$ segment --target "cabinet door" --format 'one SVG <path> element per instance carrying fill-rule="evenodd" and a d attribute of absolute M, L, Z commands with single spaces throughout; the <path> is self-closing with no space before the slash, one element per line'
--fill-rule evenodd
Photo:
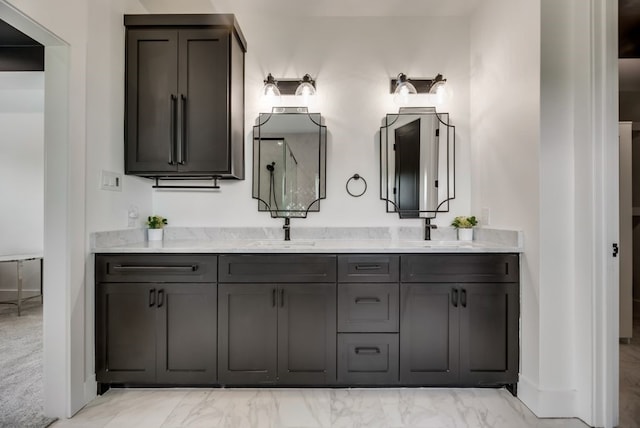
<path fill-rule="evenodd" d="M 221 384 L 247 384 L 274 383 L 276 379 L 277 337 L 277 331 L 276 286 L 271 284 L 219 284 L 218 319 L 218 379 Z"/>
<path fill-rule="evenodd" d="M 171 172 L 177 170 L 176 149 L 176 116 L 179 102 L 178 97 L 178 32 L 174 30 L 140 30 L 132 29 L 127 31 L 126 86 L 125 114 L 126 120 L 126 152 L 125 173 L 130 174 Z"/>
<path fill-rule="evenodd" d="M 96 298 L 96 376 L 98 382 L 111 383 L 151 383 L 155 382 L 156 354 L 156 340 L 155 336 L 156 316 L 156 288 L 150 285 L 144 284 L 118 283 L 120 284 L 98 284 Z"/>
<path fill-rule="evenodd" d="M 229 119 L 229 57 L 229 33 L 225 30 L 199 29 L 197 30 L 181 30 L 179 37 L 179 90 L 180 94 L 178 152 L 179 171 L 218 174 L 230 172 Z"/>
<path fill-rule="evenodd" d="M 442 385 L 452 385 L 458 382 L 459 321 L 456 304 L 455 288 L 447 284 L 401 284 L 400 364 L 400 383 L 405 384 Z"/>
<path fill-rule="evenodd" d="M 460 377 L 461 383 L 470 386 L 492 385 L 516 383 L 518 374 L 518 334 L 519 312 L 518 284 L 460 284 Z"/>
<path fill-rule="evenodd" d="M 279 383 L 297 385 L 315 385 L 336 383 L 336 284 L 308 284 L 300 284 L 280 285 L 278 300 L 278 377 Z"/>
<path fill-rule="evenodd" d="M 163 284 L 158 286 L 157 307 L 157 348 L 158 352 L 157 363 L 157 382 L 175 384 L 216 384 L 217 338 L 217 288 L 215 284 Z"/>

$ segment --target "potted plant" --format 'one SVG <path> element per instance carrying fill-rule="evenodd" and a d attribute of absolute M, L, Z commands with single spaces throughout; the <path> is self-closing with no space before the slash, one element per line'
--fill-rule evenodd
<path fill-rule="evenodd" d="M 149 228 L 148 231 L 148 241 L 161 241 L 163 238 L 163 227 L 168 223 L 166 219 L 161 216 L 155 215 L 149 216 L 146 223 Z"/>
<path fill-rule="evenodd" d="M 458 239 L 461 241 L 473 241 L 473 227 L 478 224 L 477 220 L 475 216 L 456 216 L 450 225 L 457 229 L 458 235 Z"/>

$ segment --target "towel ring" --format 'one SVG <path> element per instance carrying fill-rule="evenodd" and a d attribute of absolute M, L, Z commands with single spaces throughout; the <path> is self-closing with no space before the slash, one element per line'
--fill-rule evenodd
<path fill-rule="evenodd" d="M 356 173 L 346 181 L 346 190 L 349 195 L 353 197 L 359 197 L 365 194 L 367 190 L 367 183 L 365 179 L 358 174 Z M 350 186 L 352 180 L 360 180 L 361 178 L 364 183 L 364 188 L 361 193 L 357 194 L 355 194 L 351 191 L 350 190 L 349 186 Z"/>

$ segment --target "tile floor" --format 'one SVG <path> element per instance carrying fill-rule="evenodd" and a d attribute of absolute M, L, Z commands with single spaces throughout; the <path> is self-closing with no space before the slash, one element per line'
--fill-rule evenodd
<path fill-rule="evenodd" d="M 619 400 L 620 418 L 619 420 L 621 428 L 640 428 L 640 318 L 634 318 L 633 337 L 630 344 L 621 344 L 619 349 L 620 355 L 620 391 Z"/>
<path fill-rule="evenodd" d="M 281 428 L 331 427 L 335 428 L 380 427 L 442 428 L 457 427 L 525 428 L 542 427 L 585 428 L 585 424 L 576 419 L 538 419 L 517 399 L 504 389 L 459 389 L 413 388 L 409 389 L 146 389 L 112 389 L 88 405 L 72 419 L 55 422 L 52 428 L 77 427 L 97 428 L 102 427 L 124 428 L 128 427 L 161 428 L 193 427 L 246 428 L 276 427 Z"/>

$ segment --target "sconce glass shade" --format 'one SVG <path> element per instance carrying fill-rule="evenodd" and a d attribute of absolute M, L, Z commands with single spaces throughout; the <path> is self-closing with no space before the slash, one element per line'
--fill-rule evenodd
<path fill-rule="evenodd" d="M 315 83 L 311 78 L 309 74 L 306 74 L 298 86 L 295 92 L 295 95 L 298 96 L 308 97 L 313 96 L 317 93 L 314 84 Z"/>
<path fill-rule="evenodd" d="M 269 73 L 267 77 L 264 81 L 265 84 L 262 90 L 262 97 L 273 100 L 278 99 L 281 95 L 279 88 L 277 86 L 277 82 L 271 74 Z"/>
<path fill-rule="evenodd" d="M 409 100 L 409 95 L 414 95 L 418 93 L 414 85 L 409 82 L 406 74 L 400 73 L 397 78 L 397 84 L 396 88 L 394 92 L 394 102 L 398 105 L 404 105 L 408 104 Z"/>

